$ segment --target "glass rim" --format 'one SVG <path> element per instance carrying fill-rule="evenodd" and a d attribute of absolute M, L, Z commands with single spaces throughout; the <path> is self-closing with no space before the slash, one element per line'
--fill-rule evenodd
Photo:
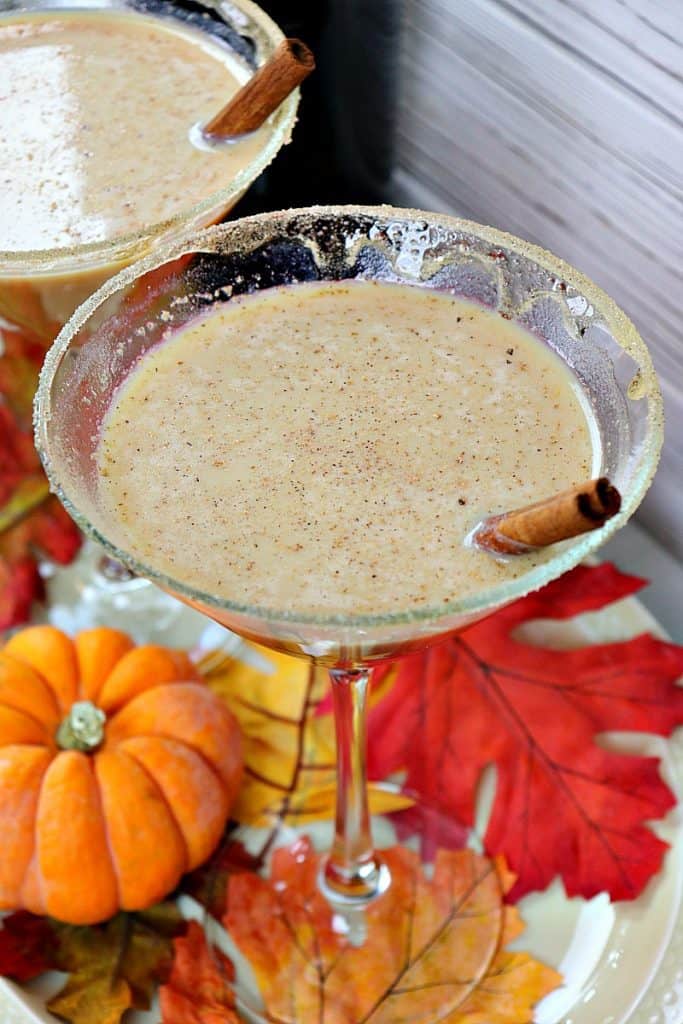
<path fill-rule="evenodd" d="M 163 245 L 165 236 L 182 230 L 183 225 L 210 212 L 227 206 L 246 189 L 272 161 L 281 148 L 288 141 L 295 123 L 300 94 L 297 87 L 282 103 L 273 114 L 267 140 L 255 158 L 234 177 L 228 185 L 213 192 L 196 203 L 161 221 L 143 226 L 137 230 L 102 240 L 48 249 L 24 250 L 0 250 L 0 280 L 6 278 L 47 276 L 124 262 L 138 251 L 142 255 L 145 251 L 145 245 L 152 245 L 158 239 Z M 275 48 L 286 37 L 278 25 L 254 0 L 230 0 L 231 4 L 247 15 L 265 35 Z M 12 11 L 0 11 L 0 25 L 5 14 L 22 14 L 22 7 Z M 141 16 L 155 18 L 160 15 L 141 12 Z M 69 7 L 66 11 L 73 12 L 78 7 Z M 92 11 L 101 11 L 105 8 L 93 7 Z M 196 31 L 202 31 L 201 27 L 195 26 Z M 54 10 L 63 11 L 61 6 Z"/>
<path fill-rule="evenodd" d="M 500 230 L 444 214 L 390 206 L 343 205 L 339 206 L 315 206 L 263 213 L 206 228 L 154 251 L 110 279 L 80 307 L 61 331 L 46 356 L 34 402 L 35 443 L 52 490 L 81 529 L 103 547 L 108 554 L 127 565 L 131 570 L 194 604 L 264 621 L 358 630 L 405 624 L 437 622 L 457 616 L 471 616 L 500 607 L 539 589 L 573 567 L 605 543 L 631 516 L 644 496 L 657 468 L 663 437 L 663 401 L 649 351 L 630 319 L 598 285 L 559 257 L 540 247 Z M 71 341 L 97 309 L 114 294 L 143 275 L 180 256 L 204 251 L 202 243 L 218 236 L 245 240 L 251 227 L 271 223 L 274 229 L 303 214 L 312 217 L 355 215 L 408 222 L 417 220 L 459 232 L 473 234 L 496 247 L 512 249 L 578 290 L 599 312 L 617 344 L 637 362 L 641 376 L 640 398 L 648 398 L 646 439 L 636 460 L 631 488 L 622 497 L 621 510 L 600 528 L 556 545 L 558 552 L 520 576 L 470 595 L 439 604 L 376 614 L 329 613 L 321 615 L 248 604 L 209 594 L 154 569 L 111 542 L 83 515 L 62 488 L 50 460 L 47 427 L 51 384 Z"/>

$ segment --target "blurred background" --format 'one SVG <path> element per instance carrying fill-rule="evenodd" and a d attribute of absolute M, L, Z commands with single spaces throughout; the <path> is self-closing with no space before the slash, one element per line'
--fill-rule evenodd
<path fill-rule="evenodd" d="M 457 214 L 504 229 L 538 243 L 577 266 L 610 293 L 635 322 L 654 356 L 666 402 L 667 438 L 658 477 L 633 526 L 622 530 L 606 553 L 624 567 L 657 580 L 648 601 L 666 627 L 683 640 L 680 606 L 683 588 L 683 346 L 679 304 L 683 286 L 683 0 L 259 0 L 289 35 L 302 36 L 316 52 L 319 70 L 304 84 L 299 123 L 291 143 L 240 206 L 240 212 L 321 202 L 386 202 Z"/>

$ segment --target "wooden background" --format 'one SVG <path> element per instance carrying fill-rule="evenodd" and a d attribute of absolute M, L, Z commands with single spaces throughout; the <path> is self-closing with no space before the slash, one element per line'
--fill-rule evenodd
<path fill-rule="evenodd" d="M 455 213 L 505 229 L 549 248 L 588 274 L 620 303 L 637 325 L 653 353 L 664 392 L 667 416 L 667 437 L 660 471 L 640 514 L 641 522 L 675 553 L 683 555 L 683 0 L 406 0 L 400 52 L 398 130 L 390 199 L 396 203 Z"/>

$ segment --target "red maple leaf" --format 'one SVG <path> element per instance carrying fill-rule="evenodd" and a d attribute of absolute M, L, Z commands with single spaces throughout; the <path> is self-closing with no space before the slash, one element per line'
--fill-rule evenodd
<path fill-rule="evenodd" d="M 28 621 L 33 601 L 43 596 L 43 586 L 37 565 L 37 557 L 42 554 L 61 564 L 70 562 L 80 547 L 80 534 L 57 500 L 48 496 L 48 485 L 41 469 L 30 431 L 20 424 L 20 412 L 13 409 L 7 391 L 1 391 L 7 384 L 0 373 L 0 631 Z"/>
<path fill-rule="evenodd" d="M 32 435 L 19 428 L 9 407 L 0 399 L 0 505 L 4 505 L 24 477 L 39 472 L 40 464 L 34 448 Z"/>
<path fill-rule="evenodd" d="M 38 570 L 37 559 L 43 554 L 59 564 L 68 564 L 80 548 L 82 538 L 77 528 L 56 498 L 48 497 L 42 504 L 11 527 L 0 533 L 0 631 L 28 621 L 33 601 L 41 599 L 44 595 L 44 585 Z"/>
<path fill-rule="evenodd" d="M 562 619 L 602 607 L 639 589 L 644 583 L 606 564 L 596 568 L 579 567 L 545 588 L 518 601 L 433 648 L 376 670 L 380 680 L 395 671 L 395 681 L 386 696 L 369 712 L 369 764 L 372 777 L 381 779 L 398 770 L 407 770 L 405 786 L 450 819 L 473 826 L 478 785 L 484 768 L 492 763 L 497 769 L 495 796 L 483 843 L 488 854 L 503 854 L 518 879 L 509 897 L 516 900 L 529 891 L 543 889 L 560 874 L 568 894 L 589 897 L 606 890 L 612 899 L 635 898 L 660 865 L 666 847 L 644 823 L 661 817 L 676 801 L 659 776 L 657 759 L 615 753 L 596 744 L 595 737 L 607 731 L 624 730 L 668 734 L 683 721 L 683 689 L 675 684 L 683 669 L 683 649 L 644 634 L 631 640 L 562 651 L 541 648 L 514 639 L 513 631 L 523 623 L 538 618 Z M 441 846 L 449 843 L 447 834 L 433 837 Z M 403 815 L 403 828 L 410 827 L 410 811 Z"/>
<path fill-rule="evenodd" d="M 55 966 L 55 958 L 57 943 L 52 927 L 48 919 L 36 916 L 24 911 L 20 911 L 4 918 L 0 932 L 0 976 L 8 977 L 21 982 L 30 980 Z"/>

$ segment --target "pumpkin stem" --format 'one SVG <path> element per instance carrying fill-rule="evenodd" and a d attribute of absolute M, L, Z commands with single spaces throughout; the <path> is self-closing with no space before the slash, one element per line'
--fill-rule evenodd
<path fill-rule="evenodd" d="M 103 743 L 106 717 L 104 712 L 89 701 L 78 701 L 73 704 L 68 715 L 59 726 L 56 736 L 56 742 L 61 749 L 88 752 L 93 751 Z"/>

